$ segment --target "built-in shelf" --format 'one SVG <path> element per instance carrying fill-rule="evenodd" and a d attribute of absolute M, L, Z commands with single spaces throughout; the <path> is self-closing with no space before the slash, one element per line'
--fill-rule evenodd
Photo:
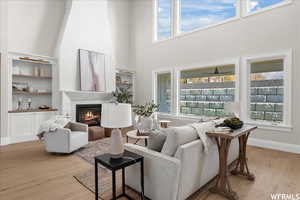
<path fill-rule="evenodd" d="M 32 63 L 43 64 L 47 65 L 51 65 L 52 64 L 48 61 L 44 61 L 34 60 L 30 60 L 19 58 L 18 61 Z"/>
<path fill-rule="evenodd" d="M 51 112 L 58 111 L 58 109 L 30 109 L 28 110 L 11 110 L 7 112 L 10 113 L 20 113 L 35 112 Z"/>
<path fill-rule="evenodd" d="M 11 94 L 16 95 L 50 95 L 53 93 L 49 92 L 29 92 L 17 91 L 19 92 L 14 92 Z"/>
<path fill-rule="evenodd" d="M 121 85 L 123 85 L 132 86 L 132 83 L 118 82 L 116 82 L 116 84 Z"/>
<path fill-rule="evenodd" d="M 23 75 L 13 74 L 13 77 L 26 78 L 31 78 L 46 79 L 52 79 L 52 77 L 48 76 L 41 76 L 27 75 Z"/>

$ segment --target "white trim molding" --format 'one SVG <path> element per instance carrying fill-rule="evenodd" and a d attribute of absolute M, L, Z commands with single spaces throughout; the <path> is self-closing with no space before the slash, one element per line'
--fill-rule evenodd
<path fill-rule="evenodd" d="M 23 136 L 13 137 L 9 139 L 9 143 L 8 144 L 22 143 L 22 142 L 37 141 L 38 139 L 39 138 L 35 135 L 30 135 L 26 136 Z"/>
<path fill-rule="evenodd" d="M 0 146 L 2 146 L 10 144 L 10 138 L 8 137 L 1 137 L 0 140 Z"/>
<path fill-rule="evenodd" d="M 262 13 L 268 11 L 284 6 L 291 4 L 293 0 L 285 0 L 279 3 L 274 4 L 254 11 L 250 11 L 249 4 L 250 4 L 249 0 L 247 0 L 242 3 L 244 3 L 242 11 L 243 15 L 243 17 L 246 17 Z"/>
<path fill-rule="evenodd" d="M 170 106 L 170 113 L 162 113 L 165 114 L 174 114 L 174 80 L 174 72 L 173 68 L 160 68 L 160 69 L 152 71 L 152 99 L 155 104 L 157 104 L 157 75 L 162 74 L 170 73 L 171 77 L 171 85 L 170 92 L 171 97 Z"/>
<path fill-rule="evenodd" d="M 253 138 L 249 138 L 248 143 L 249 146 L 252 146 L 264 148 L 276 150 L 293 153 L 300 154 L 300 145 L 284 143 L 272 141 L 260 139 Z"/>

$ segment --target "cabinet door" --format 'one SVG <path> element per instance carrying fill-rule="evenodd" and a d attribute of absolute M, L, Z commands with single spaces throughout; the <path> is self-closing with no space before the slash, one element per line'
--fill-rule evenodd
<path fill-rule="evenodd" d="M 10 114 L 10 123 L 9 121 L 10 127 L 10 137 L 11 143 L 15 143 L 20 142 L 31 140 L 34 138 L 33 135 L 33 127 L 35 123 L 35 121 L 32 113 L 13 113 L 15 114 Z"/>
<path fill-rule="evenodd" d="M 41 112 L 39 113 L 35 113 L 35 121 L 34 130 L 35 134 L 37 134 L 40 126 L 42 123 L 52 118 L 56 113 L 57 112 Z"/>

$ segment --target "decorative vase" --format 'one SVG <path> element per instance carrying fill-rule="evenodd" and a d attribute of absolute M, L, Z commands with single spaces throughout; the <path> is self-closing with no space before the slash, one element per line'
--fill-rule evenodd
<path fill-rule="evenodd" d="M 139 121 L 138 129 L 142 132 L 148 132 L 152 129 L 153 125 L 153 119 L 150 117 L 140 116 Z"/>

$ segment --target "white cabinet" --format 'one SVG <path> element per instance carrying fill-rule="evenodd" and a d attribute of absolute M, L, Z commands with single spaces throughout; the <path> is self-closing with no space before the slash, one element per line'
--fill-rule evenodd
<path fill-rule="evenodd" d="M 9 133 L 10 143 L 15 143 L 29 141 L 36 140 L 39 127 L 42 123 L 57 114 L 57 112 L 29 112 L 27 113 L 9 113 L 9 129 L 10 129 Z"/>

